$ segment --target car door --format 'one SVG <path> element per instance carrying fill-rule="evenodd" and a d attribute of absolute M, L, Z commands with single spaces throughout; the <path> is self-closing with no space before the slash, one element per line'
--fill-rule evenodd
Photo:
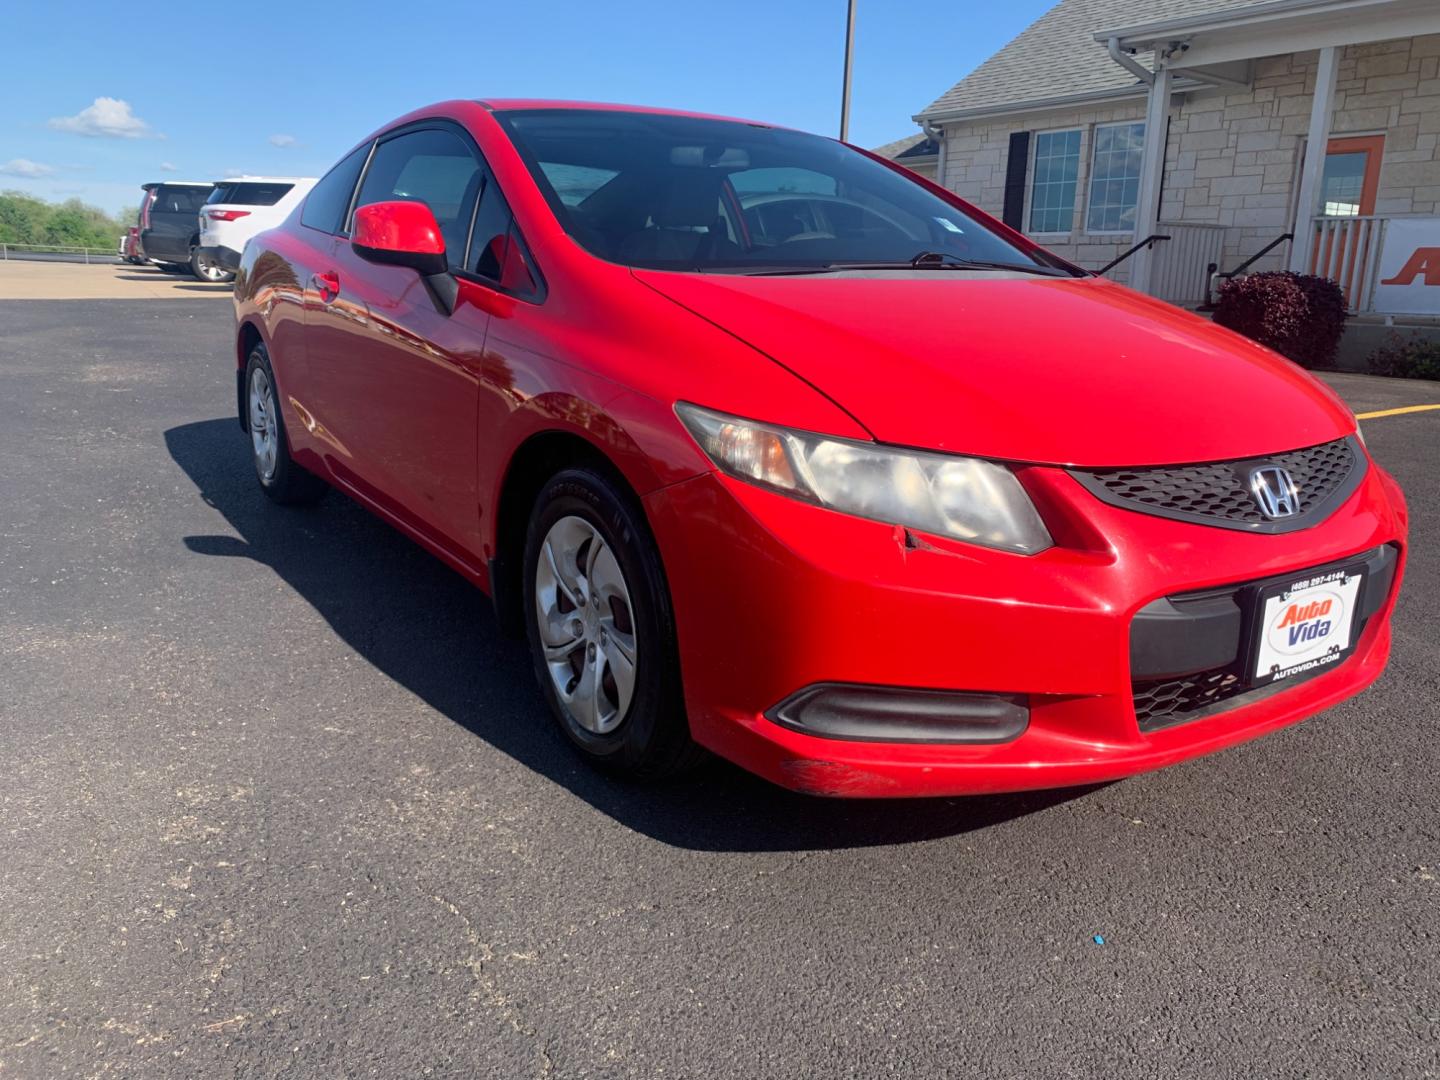
<path fill-rule="evenodd" d="M 369 263 L 355 254 L 347 233 L 334 241 L 328 266 L 317 273 L 317 302 L 307 310 L 307 367 L 325 403 L 324 425 L 343 452 L 335 456 L 331 470 L 344 483 L 457 560 L 478 565 L 479 529 L 476 489 L 476 407 L 488 314 L 465 303 L 446 313 L 413 269 Z M 478 193 L 485 182 L 485 168 L 473 143 L 454 125 L 435 123 L 401 130 L 378 141 L 357 191 L 354 207 L 403 198 L 427 203 L 440 224 L 452 269 L 463 269 Z"/>
<path fill-rule="evenodd" d="M 201 185 L 162 184 L 156 191 L 156 197 L 150 208 L 151 228 L 146 238 L 146 251 L 151 258 L 183 264 L 189 261 L 192 241 L 199 232 L 199 213 L 211 189 Z"/>

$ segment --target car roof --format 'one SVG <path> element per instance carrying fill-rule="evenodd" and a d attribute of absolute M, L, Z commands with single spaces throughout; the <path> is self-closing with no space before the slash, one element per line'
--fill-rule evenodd
<path fill-rule="evenodd" d="M 477 103 L 494 112 L 517 110 L 573 110 L 625 112 L 724 121 L 766 127 L 783 127 L 772 123 L 707 113 L 648 106 L 555 99 L 509 99 L 488 98 L 477 99 Z"/>
<path fill-rule="evenodd" d="M 151 190 L 163 186 L 183 186 L 206 187 L 213 188 L 216 183 L 207 181 L 190 181 L 167 180 L 163 181 L 148 182 L 141 185 L 143 190 Z"/>

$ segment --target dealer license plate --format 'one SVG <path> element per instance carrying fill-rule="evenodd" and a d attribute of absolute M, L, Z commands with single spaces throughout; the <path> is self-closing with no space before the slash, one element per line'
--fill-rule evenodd
<path fill-rule="evenodd" d="M 1313 572 L 1304 577 L 1262 588 L 1258 596 L 1251 683 L 1260 685 L 1308 674 L 1342 661 L 1354 649 L 1355 617 L 1363 584 L 1362 568 L 1354 566 L 1333 570 Z"/>

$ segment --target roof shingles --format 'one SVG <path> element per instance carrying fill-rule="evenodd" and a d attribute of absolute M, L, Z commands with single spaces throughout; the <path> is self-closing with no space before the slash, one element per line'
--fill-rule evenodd
<path fill-rule="evenodd" d="M 905 162 L 919 158 L 927 159 L 938 154 L 938 144 L 922 133 L 916 133 L 890 143 L 874 148 L 872 152 L 884 158 Z"/>
<path fill-rule="evenodd" d="M 923 111 L 920 116 L 931 117 L 959 111 L 1009 108 L 1029 102 L 1122 89 L 1136 85 L 1136 78 L 1111 60 L 1104 46 L 1094 41 L 1094 35 L 1104 29 L 1251 6 L 1263 0 L 1062 0 Z"/>

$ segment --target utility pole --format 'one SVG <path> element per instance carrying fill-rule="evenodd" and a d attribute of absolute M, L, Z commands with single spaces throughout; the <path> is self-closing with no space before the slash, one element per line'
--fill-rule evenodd
<path fill-rule="evenodd" d="M 855 21 L 857 0 L 848 0 L 844 62 L 841 115 L 839 137 L 841 141 L 847 141 L 848 135 Z"/>

